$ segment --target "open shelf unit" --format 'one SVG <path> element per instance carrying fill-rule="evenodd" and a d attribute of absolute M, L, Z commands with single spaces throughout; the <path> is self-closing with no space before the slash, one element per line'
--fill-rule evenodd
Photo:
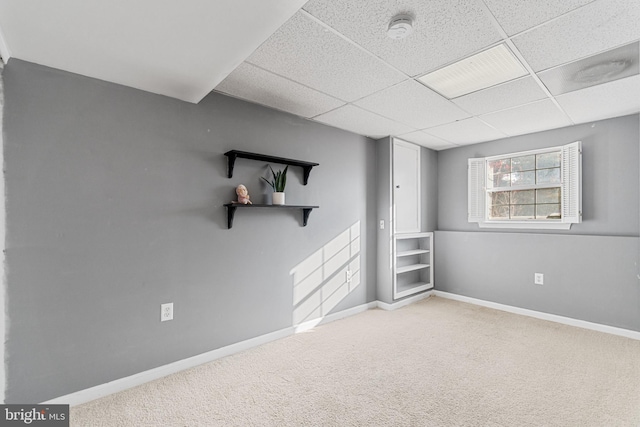
<path fill-rule="evenodd" d="M 310 172 L 313 167 L 319 165 L 319 163 L 310 162 L 280 157 L 236 150 L 231 150 L 223 154 L 228 158 L 228 178 L 232 178 L 235 162 L 237 158 L 241 158 L 302 167 L 304 172 L 303 179 L 303 184 L 307 185 Z M 249 209 L 261 208 L 276 209 L 301 209 L 303 213 L 303 226 L 307 225 L 308 219 L 311 212 L 314 208 L 319 208 L 319 206 L 295 205 L 254 204 L 231 203 L 223 204 L 227 209 L 227 217 L 228 229 L 232 229 L 235 213 L 238 208 Z"/>
<path fill-rule="evenodd" d="M 394 239 L 394 263 L 393 286 L 393 298 L 398 299 L 433 288 L 433 232 L 422 232 L 418 233 L 395 234 Z"/>
<path fill-rule="evenodd" d="M 242 151 L 236 150 L 232 150 L 225 153 L 228 159 L 228 178 L 232 178 L 235 162 L 237 158 L 241 158 L 268 162 L 302 167 L 304 172 L 303 179 L 303 184 L 307 186 L 309 175 L 313 167 L 320 164 L 306 161 L 292 159 Z"/>
<path fill-rule="evenodd" d="M 228 229 L 232 229 L 235 213 L 238 208 L 264 208 L 287 209 L 301 209 L 303 212 L 303 226 L 307 225 L 309 215 L 314 208 L 319 208 L 319 206 L 293 205 L 283 205 L 261 204 L 250 204 L 232 203 L 228 203 L 223 205 L 227 208 Z"/>

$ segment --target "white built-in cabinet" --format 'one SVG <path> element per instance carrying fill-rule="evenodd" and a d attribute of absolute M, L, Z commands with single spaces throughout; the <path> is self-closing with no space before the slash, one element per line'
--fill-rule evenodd
<path fill-rule="evenodd" d="M 394 138 L 392 148 L 392 198 L 393 232 L 392 237 L 393 245 L 391 258 L 393 266 L 392 280 L 393 284 L 393 300 L 398 299 L 433 288 L 433 232 L 422 232 L 421 201 L 421 150 L 420 146 L 400 140 Z"/>
<path fill-rule="evenodd" d="M 433 288 L 433 232 L 425 232 L 423 233 L 408 233 L 396 234 L 394 238 L 394 246 L 395 264 L 393 280 L 393 298 L 397 299 Z"/>
<path fill-rule="evenodd" d="M 393 145 L 393 158 L 392 177 L 393 199 L 394 229 L 394 233 L 412 233 L 421 231 L 421 194 L 420 183 L 421 169 L 420 160 L 421 156 L 420 151 L 420 146 L 400 140 L 394 138 Z"/>

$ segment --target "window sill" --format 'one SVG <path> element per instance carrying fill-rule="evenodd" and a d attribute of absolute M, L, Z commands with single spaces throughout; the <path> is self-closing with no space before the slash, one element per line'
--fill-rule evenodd
<path fill-rule="evenodd" d="M 572 223 L 565 223 L 557 221 L 517 221 L 487 221 L 483 222 L 478 222 L 479 228 L 491 228 L 514 229 L 570 229 Z"/>

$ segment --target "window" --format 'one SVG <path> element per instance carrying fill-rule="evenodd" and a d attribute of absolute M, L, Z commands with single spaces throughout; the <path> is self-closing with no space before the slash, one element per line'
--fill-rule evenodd
<path fill-rule="evenodd" d="M 509 228 L 570 228 L 571 224 L 581 222 L 581 142 L 577 141 L 568 145 L 539 150 L 515 153 L 483 158 L 468 159 L 468 196 L 469 222 L 477 222 L 480 227 Z"/>

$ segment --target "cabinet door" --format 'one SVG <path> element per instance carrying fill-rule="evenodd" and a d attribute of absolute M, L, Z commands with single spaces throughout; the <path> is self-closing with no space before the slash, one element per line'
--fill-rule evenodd
<path fill-rule="evenodd" d="M 420 208 L 421 204 L 420 195 L 420 147 L 416 145 L 399 140 L 394 140 L 393 149 L 393 189 L 395 224 L 395 233 L 402 233 L 417 232 L 421 231 L 421 225 Z"/>

